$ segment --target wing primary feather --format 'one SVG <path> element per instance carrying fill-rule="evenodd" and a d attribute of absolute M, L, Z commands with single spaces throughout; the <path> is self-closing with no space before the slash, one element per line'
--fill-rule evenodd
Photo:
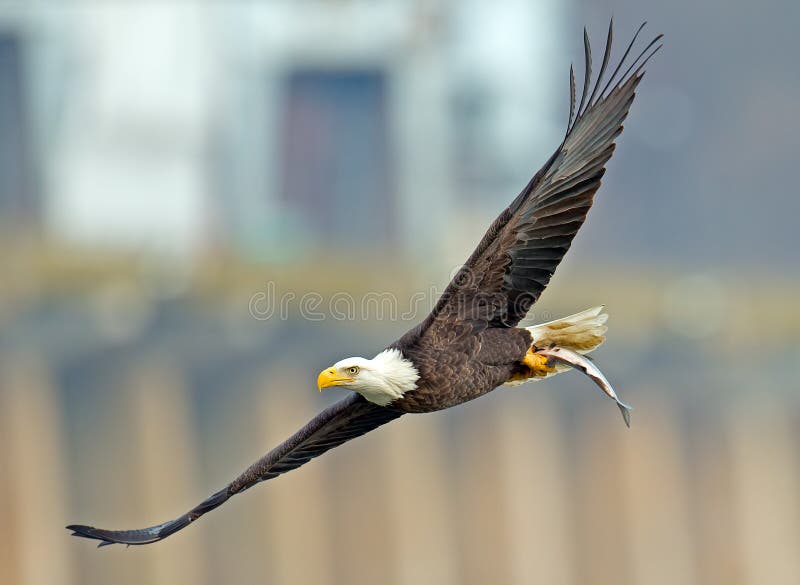
<path fill-rule="evenodd" d="M 129 530 L 107 530 L 84 525 L 70 525 L 66 527 L 73 535 L 101 541 L 98 546 L 106 546 L 111 544 L 142 545 L 160 541 L 186 527 L 200 517 L 223 504 L 233 496 L 260 482 L 271 479 L 296 468 L 331 449 L 368 432 L 401 416 L 403 412 L 378 406 L 368 402 L 356 393 L 324 410 L 288 439 L 265 455 L 229 484 L 178 518 L 148 528 Z"/>
<path fill-rule="evenodd" d="M 626 49 L 622 57 L 619 61 L 614 71 L 606 84 L 603 88 L 600 94 L 600 100 L 604 94 L 605 95 L 607 91 L 612 84 L 622 66 L 633 47 L 640 33 L 646 25 L 646 21 L 640 25 Z"/>
<path fill-rule="evenodd" d="M 575 112 L 576 96 L 575 78 L 573 65 L 571 63 L 570 68 L 570 102 L 569 117 L 566 134 L 568 135 L 572 127 L 573 121 L 573 117 Z"/>
<path fill-rule="evenodd" d="M 640 64 L 633 73 L 632 76 L 639 76 L 647 63 L 663 46 L 663 44 L 659 44 L 659 45 L 655 47 L 651 53 L 645 58 L 644 58 Z"/>
<path fill-rule="evenodd" d="M 613 40 L 613 16 L 610 21 L 609 26 L 606 43 L 604 55 L 600 70 L 592 92 L 589 98 L 588 107 L 592 105 L 610 60 L 610 57 Z"/>
<path fill-rule="evenodd" d="M 585 63 L 585 70 L 584 81 L 581 98 L 577 113 L 577 118 L 580 118 L 584 114 L 583 109 L 588 93 L 589 86 L 591 81 L 591 74 L 592 62 L 590 41 L 587 29 L 584 26 L 584 41 Z"/>
<path fill-rule="evenodd" d="M 70 525 L 65 528 L 72 531 L 72 535 L 100 541 L 98 548 L 112 544 L 143 545 L 159 541 L 184 528 L 202 515 L 221 505 L 232 496 L 225 487 L 185 514 L 173 520 L 154 526 L 142 529 L 128 530 L 106 530 L 84 525 Z"/>
<path fill-rule="evenodd" d="M 520 321 L 545 288 L 584 220 L 596 193 L 635 95 L 641 76 L 638 68 L 651 57 L 660 35 L 638 57 L 631 69 L 629 59 L 646 24 L 642 23 L 626 47 L 620 63 L 613 63 L 613 18 L 608 27 L 606 45 L 598 75 L 593 83 L 591 48 L 588 31 L 584 28 L 585 74 L 580 102 L 576 109 L 575 65 L 570 66 L 570 103 L 568 125 L 564 140 L 506 209 L 496 218 L 465 263 L 465 269 L 480 277 L 479 287 L 463 287 L 455 277 L 424 321 L 404 335 L 395 345 L 406 348 L 439 343 L 448 337 L 455 321 L 461 331 L 478 331 L 488 327 L 512 327 Z M 467 320 L 464 316 L 464 309 L 472 306 L 477 297 L 490 292 L 499 300 L 487 314 Z M 620 72 L 627 68 L 625 75 L 615 88 Z"/>
<path fill-rule="evenodd" d="M 633 69 L 637 67 L 636 71 L 638 72 L 646 63 L 661 47 L 660 44 L 640 65 L 636 66 L 642 58 L 657 42 L 663 38 L 663 34 L 659 34 L 649 43 L 631 64 L 621 78 L 621 80 L 625 80 Z"/>

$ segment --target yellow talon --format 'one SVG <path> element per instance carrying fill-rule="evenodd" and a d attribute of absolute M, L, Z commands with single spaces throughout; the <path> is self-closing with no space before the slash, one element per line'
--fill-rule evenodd
<path fill-rule="evenodd" d="M 549 366 L 547 357 L 536 353 L 533 349 L 529 349 L 522 361 L 530 370 L 530 374 L 529 377 L 542 377 L 556 372 L 555 367 Z"/>

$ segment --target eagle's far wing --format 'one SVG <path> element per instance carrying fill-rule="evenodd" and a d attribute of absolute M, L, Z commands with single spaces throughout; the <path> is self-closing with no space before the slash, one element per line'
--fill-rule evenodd
<path fill-rule="evenodd" d="M 643 67 L 661 46 L 658 42 L 663 35 L 656 36 L 628 66 L 628 57 L 644 24 L 639 29 L 607 82 L 602 86 L 610 58 L 613 24 L 612 20 L 600 72 L 591 90 L 591 52 L 588 37 L 584 29 L 584 40 L 586 67 L 581 100 L 576 110 L 574 72 L 570 69 L 571 106 L 565 138 L 556 151 L 511 204 L 493 223 L 473 253 L 448 286 L 430 315 L 400 343 L 410 344 L 424 337 L 427 343 L 448 343 L 454 331 L 473 330 L 489 327 L 515 327 L 543 291 L 585 219 L 615 146 L 614 140 L 620 134 L 637 87 L 644 73 Z"/>
<path fill-rule="evenodd" d="M 65 527 L 73 531 L 73 535 L 102 541 L 98 546 L 113 544 L 141 545 L 159 541 L 184 528 L 199 517 L 221 505 L 234 495 L 243 491 L 262 481 L 268 480 L 290 471 L 333 448 L 368 432 L 401 416 L 402 412 L 379 406 L 369 402 L 356 393 L 324 410 L 293 435 L 253 464 L 243 473 L 226 487 L 214 494 L 185 514 L 173 520 L 148 528 L 129 530 L 106 530 L 83 525 L 72 525 Z"/>

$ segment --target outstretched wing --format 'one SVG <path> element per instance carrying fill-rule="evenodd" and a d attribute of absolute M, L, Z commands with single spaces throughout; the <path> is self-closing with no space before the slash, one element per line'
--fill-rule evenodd
<path fill-rule="evenodd" d="M 612 20 L 600 72 L 591 90 L 591 51 L 588 36 L 584 30 L 586 68 L 581 98 L 576 111 L 574 72 L 570 69 L 571 106 L 565 138 L 556 151 L 511 204 L 494 222 L 476 249 L 448 286 L 431 314 L 401 341 L 401 346 L 419 343 L 437 345 L 450 343 L 454 330 L 474 332 L 487 327 L 515 327 L 543 291 L 585 219 L 615 146 L 614 141 L 621 131 L 646 63 L 661 46 L 657 44 L 663 35 L 656 36 L 621 74 L 643 25 L 639 29 L 606 84 L 602 85 L 610 59 L 613 24 Z"/>
<path fill-rule="evenodd" d="M 329 450 L 366 433 L 401 416 L 402 412 L 379 406 L 365 400 L 361 395 L 354 394 L 323 411 L 288 439 L 261 458 L 223 489 L 214 494 L 185 514 L 173 520 L 147 528 L 131 530 L 106 530 L 83 525 L 72 525 L 65 527 L 73 531 L 73 535 L 101 541 L 98 547 L 116 543 L 132 545 L 140 545 L 159 541 L 184 528 L 201 516 L 221 505 L 234 495 L 243 491 L 262 481 L 269 480 L 298 467 Z"/>

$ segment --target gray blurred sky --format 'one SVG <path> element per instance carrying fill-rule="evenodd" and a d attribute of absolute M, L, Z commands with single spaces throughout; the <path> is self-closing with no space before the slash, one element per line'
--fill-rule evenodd
<path fill-rule="evenodd" d="M 613 2 L 580 2 L 570 20 L 576 24 L 585 22 L 599 39 L 609 14 L 613 13 L 619 31 L 628 30 L 643 19 L 666 35 L 665 47 L 653 61 L 606 179 L 601 205 L 596 206 L 580 243 L 585 253 L 701 268 L 758 264 L 799 276 L 800 200 L 796 178 L 800 152 L 800 122 L 796 113 L 800 98 L 800 71 L 796 41 L 797 27 L 800 22 L 800 3 L 792 1 L 715 1 L 638 2 L 624 0 Z M 580 55 L 577 36 L 571 45 L 572 55 Z"/>
<path fill-rule="evenodd" d="M 462 259 L 493 217 L 539 167 L 559 139 L 568 106 L 567 70 L 571 61 L 582 71 L 581 26 L 588 25 L 599 62 L 608 19 L 614 14 L 618 51 L 643 19 L 651 23 L 642 38 L 663 31 L 666 45 L 651 64 L 589 221 L 577 239 L 569 262 L 630 262 L 684 270 L 735 269 L 744 264 L 797 277 L 800 204 L 794 179 L 800 128 L 795 111 L 800 95 L 795 36 L 800 17 L 798 2 L 560 2 L 505 0 L 489 7 L 478 2 L 387 2 L 374 4 L 353 2 L 163 3 L 164 10 L 76 2 L 67 10 L 50 3 L 4 6 L 0 12 L 5 33 L 1 122 L 7 132 L 0 163 L 6 177 L 29 171 L 27 185 L 42 197 L 41 212 L 55 229 L 79 238 L 95 230 L 142 245 L 182 240 L 202 251 L 219 244 L 267 252 L 296 249 L 324 224 L 345 226 L 315 240 L 329 250 L 354 242 L 370 249 L 376 239 L 396 237 L 417 246 L 422 258 Z M 16 228 L 14 194 L 5 194 L 0 219 Z M 428 239 L 436 230 L 447 235 L 432 248 Z M 35 151 L 32 162 L 19 161 L 18 151 Z M 372 221 L 376 229 L 355 231 Z"/>

